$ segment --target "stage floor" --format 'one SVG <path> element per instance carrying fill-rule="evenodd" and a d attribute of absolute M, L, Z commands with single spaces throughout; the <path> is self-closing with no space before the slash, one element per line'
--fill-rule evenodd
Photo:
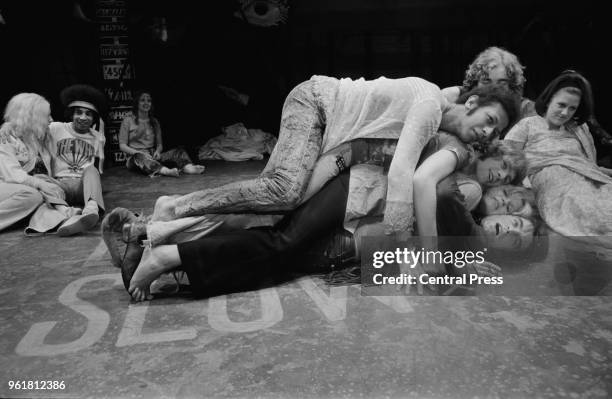
<path fill-rule="evenodd" d="M 122 284 L 119 271 L 112 267 L 98 230 L 67 239 L 54 236 L 26 238 L 18 227 L 0 233 L 0 397 L 136 397 L 156 398 L 215 397 L 389 397 L 434 398 L 490 397 L 605 398 L 612 396 L 612 299 L 604 296 L 580 297 L 573 296 L 383 297 L 361 296 L 359 285 L 328 285 L 321 277 L 307 276 L 270 288 L 195 301 L 185 297 L 160 299 L 138 304 L 132 303 Z M 102 177 L 108 209 L 121 206 L 150 213 L 157 195 L 177 194 L 256 175 L 264 166 L 264 162 L 226 163 L 209 163 L 204 175 L 154 179 L 129 173 L 123 168 L 111 168 Z M 547 294 L 561 293 L 561 288 L 549 286 Z"/>

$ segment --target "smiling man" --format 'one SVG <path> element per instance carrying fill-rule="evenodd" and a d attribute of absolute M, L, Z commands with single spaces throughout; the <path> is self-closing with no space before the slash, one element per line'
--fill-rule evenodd
<path fill-rule="evenodd" d="M 66 118 L 69 122 L 54 122 L 50 124 L 49 133 L 50 138 L 49 149 L 52 155 L 51 172 L 66 194 L 66 201 L 71 205 L 78 205 L 83 206 L 82 214 L 73 216 L 58 228 L 58 235 L 63 236 L 73 235 L 91 229 L 98 223 L 100 213 L 104 213 L 104 204 L 100 176 L 103 167 L 105 138 L 103 134 L 92 128 L 99 120 L 99 116 L 106 104 L 104 94 L 89 85 L 73 85 L 63 90 L 60 97 L 66 108 Z M 97 157 L 99 162 L 98 169 L 94 164 Z"/>

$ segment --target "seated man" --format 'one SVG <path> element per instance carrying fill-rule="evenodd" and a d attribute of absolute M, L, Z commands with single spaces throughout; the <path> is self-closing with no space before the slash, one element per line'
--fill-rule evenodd
<path fill-rule="evenodd" d="M 52 157 L 51 168 L 52 175 L 58 182 L 66 194 L 66 200 L 69 205 L 83 205 L 82 214 L 73 216 L 61 225 L 57 230 L 59 236 L 68 236 L 89 230 L 97 224 L 100 214 L 104 212 L 104 203 L 100 175 L 103 169 L 105 136 L 91 127 L 101 119 L 99 115 L 105 108 L 105 97 L 99 90 L 87 85 L 73 85 L 63 90 L 60 97 L 66 109 L 66 116 L 71 122 L 51 122 L 49 129 L 49 150 Z M 99 164 L 97 169 L 94 165 L 96 158 Z"/>

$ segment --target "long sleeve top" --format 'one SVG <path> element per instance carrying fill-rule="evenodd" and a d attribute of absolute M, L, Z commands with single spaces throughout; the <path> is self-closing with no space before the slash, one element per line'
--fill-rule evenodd
<path fill-rule="evenodd" d="M 422 150 L 428 142 L 436 133 L 441 122 L 442 115 L 447 109 L 449 105 L 438 86 L 420 78 L 412 77 L 400 79 L 389 79 L 382 77 L 372 81 L 344 79 L 340 81 L 332 115 L 326 127 L 322 149 L 323 153 L 343 143 L 360 138 L 375 138 L 398 139 L 397 148 L 389 169 L 384 221 L 392 233 L 412 230 L 414 221 L 413 192 L 413 175 Z"/>

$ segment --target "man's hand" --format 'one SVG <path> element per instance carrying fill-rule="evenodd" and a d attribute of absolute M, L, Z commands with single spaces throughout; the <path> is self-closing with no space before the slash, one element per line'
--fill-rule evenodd
<path fill-rule="evenodd" d="M 161 157 L 161 153 L 162 151 L 158 149 L 153 153 L 153 159 L 155 160 L 159 160 Z"/>

